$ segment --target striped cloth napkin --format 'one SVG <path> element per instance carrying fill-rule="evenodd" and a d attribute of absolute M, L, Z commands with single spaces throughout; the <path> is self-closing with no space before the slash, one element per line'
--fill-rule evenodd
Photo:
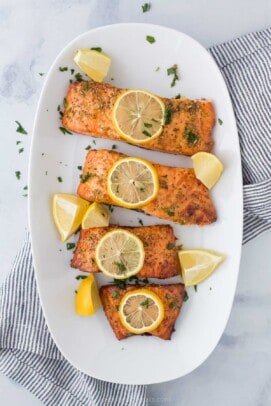
<path fill-rule="evenodd" d="M 64 359 L 55 345 L 48 330 L 42 313 L 36 288 L 29 235 L 27 237 L 24 246 L 16 258 L 13 268 L 1 289 L 0 304 L 0 371 L 29 389 L 33 393 L 46 405 L 56 405 L 75 406 L 80 405 L 107 406 L 143 406 L 147 404 L 146 386 L 139 386 L 112 384 L 94 379 L 77 370 Z M 244 232 L 243 243 L 247 242 L 269 228 L 271 224 L 271 167 L 270 163 L 271 147 L 271 79 L 271 28 L 263 31 L 250 34 L 227 43 L 213 47 L 210 51 L 219 66 L 228 86 L 235 111 L 240 140 L 243 169 L 244 191 Z"/>

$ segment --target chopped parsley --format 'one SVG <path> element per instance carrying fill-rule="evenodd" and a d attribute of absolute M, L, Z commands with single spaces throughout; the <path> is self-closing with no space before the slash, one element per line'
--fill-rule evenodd
<path fill-rule="evenodd" d="M 67 250 L 71 250 L 71 249 L 75 248 L 75 243 L 66 243 L 66 246 Z"/>
<path fill-rule="evenodd" d="M 82 170 L 82 166 L 77 166 L 77 168 L 78 170 Z"/>
<path fill-rule="evenodd" d="M 145 136 L 149 137 L 153 136 L 146 130 L 143 130 L 142 132 Z"/>
<path fill-rule="evenodd" d="M 170 242 L 167 244 L 167 249 L 169 250 L 173 250 L 175 248 L 175 244 Z"/>
<path fill-rule="evenodd" d="M 65 128 L 63 127 L 59 127 L 60 131 L 65 135 L 66 134 L 71 134 L 72 136 L 72 132 L 71 132 Z"/>
<path fill-rule="evenodd" d="M 39 73 L 40 76 L 43 76 L 45 74 L 43 73 Z"/>
<path fill-rule="evenodd" d="M 85 183 L 89 178 L 93 176 L 94 175 L 88 172 L 87 173 L 80 175 L 80 177 L 81 183 Z"/>
<path fill-rule="evenodd" d="M 62 183 L 63 179 L 62 181 L 62 177 L 59 176 L 58 178 L 57 176 L 58 182 Z"/>
<path fill-rule="evenodd" d="M 142 219 L 138 218 L 138 221 L 141 226 L 143 226 L 143 222 Z"/>
<path fill-rule="evenodd" d="M 179 65 L 175 64 L 173 66 L 167 69 L 167 74 L 168 76 L 173 75 L 173 78 L 171 83 L 171 87 L 175 86 L 177 80 L 179 80 L 178 70 L 178 66 Z"/>
<path fill-rule="evenodd" d="M 63 99 L 63 104 L 64 108 L 66 108 L 68 104 L 66 98 Z"/>
<path fill-rule="evenodd" d="M 122 262 L 114 261 L 114 262 L 113 264 L 117 266 L 120 272 L 124 272 L 128 269 L 126 267 Z"/>
<path fill-rule="evenodd" d="M 78 275 L 77 277 L 76 275 L 76 280 L 82 280 L 87 278 L 89 276 L 85 275 Z"/>
<path fill-rule="evenodd" d="M 169 307 L 172 309 L 176 309 L 178 306 L 177 302 L 175 301 L 177 300 L 172 300 L 174 301 L 170 302 Z"/>
<path fill-rule="evenodd" d="M 72 68 L 71 67 L 70 71 L 72 75 L 74 74 L 75 70 Z"/>
<path fill-rule="evenodd" d="M 113 150 L 117 149 L 117 145 L 113 144 L 112 146 L 112 150 Z"/>
<path fill-rule="evenodd" d="M 114 211 L 114 207 L 113 209 L 112 205 L 108 205 L 108 208 L 111 213 Z"/>
<path fill-rule="evenodd" d="M 100 47 L 93 47 L 90 49 L 98 52 L 102 52 L 102 48 Z"/>
<path fill-rule="evenodd" d="M 15 123 L 16 123 L 18 127 L 17 126 L 16 132 L 23 134 L 28 134 L 26 130 L 24 128 L 20 123 L 19 121 L 15 121 Z"/>
<path fill-rule="evenodd" d="M 152 44 L 156 41 L 154 37 L 149 35 L 148 36 L 147 34 L 146 39 L 150 44 Z"/>
<path fill-rule="evenodd" d="M 20 180 L 21 176 L 21 172 L 20 171 L 16 171 L 15 174 L 17 179 Z"/>
<path fill-rule="evenodd" d="M 94 140 L 92 141 L 95 146 L 96 144 L 96 140 Z"/>
<path fill-rule="evenodd" d="M 28 190 L 28 186 L 26 186 L 28 185 L 24 186 L 23 190 Z"/>
<path fill-rule="evenodd" d="M 170 105 L 166 105 L 165 107 L 164 114 L 164 119 L 165 125 L 169 124 L 171 122 L 172 118 L 173 111 L 172 110 Z"/>
<path fill-rule="evenodd" d="M 120 295 L 118 291 L 114 290 L 113 292 L 112 290 L 112 298 L 116 298 L 114 299 L 119 298 Z"/>
<path fill-rule="evenodd" d="M 166 292 L 165 297 L 167 300 L 171 299 L 171 296 L 168 292 L 167 294 Z"/>
<path fill-rule="evenodd" d="M 197 291 L 197 285 L 194 285 L 194 289 L 196 293 Z"/>
<path fill-rule="evenodd" d="M 22 153 L 24 150 L 24 148 L 21 148 L 17 151 L 20 153 Z"/>
<path fill-rule="evenodd" d="M 142 8 L 143 13 L 148 12 L 149 11 L 151 7 L 151 3 L 145 3 L 141 6 Z"/>
<path fill-rule="evenodd" d="M 120 311 L 119 310 L 120 305 L 118 304 L 115 305 L 116 311 Z"/>
<path fill-rule="evenodd" d="M 185 291 L 183 300 L 184 300 L 185 303 L 189 298 L 187 291 Z"/>
<path fill-rule="evenodd" d="M 144 123 L 144 126 L 147 128 L 151 128 L 152 126 L 152 124 L 150 123 Z"/>
<path fill-rule="evenodd" d="M 196 145 L 198 143 L 199 139 L 198 135 L 195 133 L 190 129 L 186 127 L 185 129 L 184 136 L 189 144 Z"/>
<path fill-rule="evenodd" d="M 68 67 L 59 67 L 59 71 L 62 72 L 68 71 Z"/>
<path fill-rule="evenodd" d="M 83 77 L 81 73 L 76 73 L 74 76 L 77 81 L 79 82 L 83 81 Z"/>
<path fill-rule="evenodd" d="M 17 142 L 16 140 L 16 145 L 20 144 L 22 142 L 18 140 Z"/>
<path fill-rule="evenodd" d="M 88 83 L 89 82 L 85 81 L 84 80 L 83 87 L 85 91 L 88 90 Z"/>
<path fill-rule="evenodd" d="M 221 125 L 223 124 L 223 120 L 220 118 L 218 118 L 218 122 L 220 126 Z"/>
<path fill-rule="evenodd" d="M 147 299 L 139 304 L 142 306 L 145 306 L 148 310 L 148 308 L 150 305 L 149 299 L 147 297 Z"/>
<path fill-rule="evenodd" d="M 89 145 L 84 149 L 86 150 L 90 150 L 91 149 L 91 145 Z"/>
<path fill-rule="evenodd" d="M 147 278 L 141 279 L 140 279 L 135 275 L 133 275 L 128 278 L 120 280 L 121 279 L 114 279 L 113 282 L 119 289 L 125 289 L 128 283 L 129 284 L 130 284 L 134 282 L 135 285 L 140 286 L 148 284 L 149 282 Z"/>
<path fill-rule="evenodd" d="M 176 95 L 175 98 L 176 99 L 180 99 L 181 98 L 181 94 L 180 93 Z"/>
<path fill-rule="evenodd" d="M 164 210 L 168 215 L 172 217 L 172 216 L 176 215 L 175 214 L 174 210 L 173 212 L 171 208 L 165 208 Z"/>

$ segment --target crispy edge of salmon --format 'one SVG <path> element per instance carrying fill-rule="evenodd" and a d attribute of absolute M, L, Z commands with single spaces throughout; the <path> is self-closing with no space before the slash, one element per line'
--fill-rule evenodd
<path fill-rule="evenodd" d="M 165 316 L 160 325 L 148 334 L 166 340 L 170 339 L 177 319 L 179 315 L 183 303 L 185 292 L 185 286 L 181 283 L 176 284 L 160 285 L 147 285 L 143 287 L 148 289 L 158 295 L 163 303 L 165 312 Z M 134 335 L 126 329 L 121 322 L 118 311 L 121 300 L 125 293 L 137 289 L 141 289 L 137 286 L 133 285 L 128 285 L 124 290 L 115 285 L 106 285 L 101 287 L 99 291 L 103 309 L 111 327 L 119 341 L 132 335 Z"/>

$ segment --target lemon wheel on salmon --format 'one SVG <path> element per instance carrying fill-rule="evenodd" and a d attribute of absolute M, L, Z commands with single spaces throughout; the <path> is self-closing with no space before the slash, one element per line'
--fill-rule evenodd
<path fill-rule="evenodd" d="M 81 224 L 82 219 L 86 211 L 89 206 L 89 202 L 75 195 L 62 193 L 58 193 L 53 195 L 53 205 L 52 209 L 53 217 L 55 224 L 60 234 L 61 238 L 63 242 L 67 240 L 79 227 Z"/>
<path fill-rule="evenodd" d="M 158 137 L 161 133 L 163 131 L 165 111 L 165 107 L 163 101 L 159 98 L 151 93 L 144 90 L 134 89 L 136 90 L 129 90 L 121 94 L 117 99 L 114 105 L 113 112 L 113 122 L 115 129 L 122 138 L 131 143 L 138 144 L 144 144 Z"/>
<path fill-rule="evenodd" d="M 144 263 L 145 253 L 143 243 L 137 236 L 123 229 L 118 229 L 106 233 L 99 241 L 95 250 L 95 257 L 98 268 L 107 276 L 117 279 L 124 279 L 136 274 L 142 269 Z"/>
<path fill-rule="evenodd" d="M 83 316 L 90 316 L 95 314 L 97 310 L 101 307 L 101 303 L 99 295 L 98 286 L 97 286 L 95 278 L 93 274 L 90 274 L 89 276 L 82 280 L 79 286 L 76 294 L 75 305 L 77 314 Z"/>
<path fill-rule="evenodd" d="M 217 183 L 223 171 L 223 165 L 219 159 L 213 154 L 205 152 L 199 152 L 195 154 L 191 157 L 193 162 L 193 166 L 196 176 L 204 185 L 210 189 Z"/>
<path fill-rule="evenodd" d="M 203 281 L 207 278 L 215 271 L 219 264 L 223 262 L 226 256 L 208 250 L 198 249 L 191 249 L 189 250 L 182 250 L 178 252 L 181 267 L 182 277 L 186 286 L 191 286 L 196 285 Z"/>
<path fill-rule="evenodd" d="M 110 198 L 118 205 L 128 208 L 140 208 L 156 198 L 159 188 L 159 182 L 156 170 L 152 164 L 143 159 L 135 157 L 127 157 L 119 160 L 113 165 L 108 174 L 107 181 L 107 187 Z"/>
<path fill-rule="evenodd" d="M 143 288 L 143 289 L 134 290 L 126 293 L 121 300 L 119 307 L 119 316 L 122 324 L 127 330 L 135 334 L 141 334 L 152 331 L 160 325 L 164 317 L 164 305 L 160 298 L 152 291 Z"/>
<path fill-rule="evenodd" d="M 106 76 L 108 72 L 111 62 L 111 58 L 106 54 L 93 49 L 79 49 L 76 53 L 74 58 L 74 62 L 78 65 L 83 72 L 92 79 L 97 82 L 102 82 Z"/>

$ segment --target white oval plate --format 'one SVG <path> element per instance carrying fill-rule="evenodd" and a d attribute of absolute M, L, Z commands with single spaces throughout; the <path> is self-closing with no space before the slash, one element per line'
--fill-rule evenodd
<path fill-rule="evenodd" d="M 187 35 L 168 28 L 145 24 L 120 24 L 98 28 L 79 36 L 66 47 L 56 59 L 47 75 L 37 111 L 32 142 L 30 173 L 30 225 L 34 263 L 38 288 L 45 317 L 52 336 L 63 355 L 77 368 L 93 377 L 117 383 L 132 384 L 152 384 L 181 377 L 199 366 L 212 352 L 221 336 L 229 316 L 235 291 L 239 267 L 242 232 L 242 180 L 238 137 L 230 98 L 221 74 L 209 53 L 198 43 Z M 215 146 L 214 151 L 224 164 L 225 169 L 221 179 L 211 192 L 218 214 L 218 220 L 215 224 L 203 227 L 174 225 L 175 233 L 185 248 L 206 248 L 225 254 L 226 259 L 213 276 L 198 286 L 198 290 L 188 289 L 189 299 L 184 304 L 171 340 L 165 341 L 150 336 L 135 336 L 122 341 L 116 339 L 101 309 L 94 317 L 84 318 L 76 316 L 74 308 L 74 297 L 78 282 L 74 279 L 78 272 L 70 267 L 71 251 L 67 251 L 66 245 L 61 243 L 51 217 L 51 197 L 56 192 L 76 193 L 80 172 L 76 166 L 83 165 L 87 146 L 110 149 L 114 143 L 120 152 L 175 166 L 191 166 L 191 158 L 176 156 L 145 150 L 127 144 L 78 135 L 63 135 L 59 129 L 60 124 L 57 106 L 62 105 L 71 77 L 70 67 L 79 72 L 73 61 L 74 52 L 79 48 L 87 48 L 99 46 L 112 57 L 112 65 L 106 81 L 120 87 L 147 89 L 161 96 L 174 97 L 179 93 L 190 98 L 210 98 L 214 104 L 217 118 L 223 119 L 223 125 L 216 124 L 214 131 Z M 119 208 L 114 210 L 111 223 L 139 226 L 139 217 L 146 225 L 164 223 L 157 219 Z M 167 67 L 178 64 L 180 79 L 174 88 L 170 86 L 172 77 L 167 76 Z M 151 45 L 146 39 L 146 35 L 154 36 L 156 42 Z M 58 68 L 68 66 L 69 70 L 62 73 Z M 76 241 L 77 235 L 70 240 Z M 57 180 L 62 177 L 62 184 Z M 100 278 L 100 283 L 106 282 Z"/>

